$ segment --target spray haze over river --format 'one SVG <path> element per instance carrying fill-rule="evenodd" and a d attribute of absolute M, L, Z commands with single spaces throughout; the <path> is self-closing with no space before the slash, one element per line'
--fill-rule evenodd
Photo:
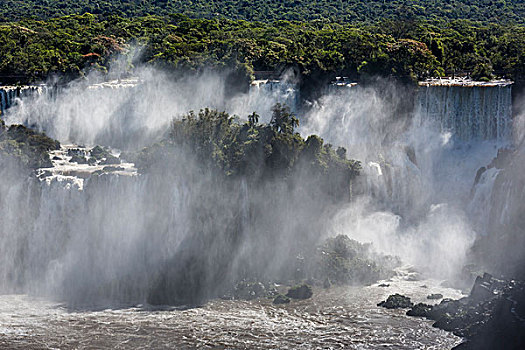
<path fill-rule="evenodd" d="M 462 297 L 459 291 L 441 286 L 441 281 L 458 279 L 476 237 L 491 234 L 485 221 L 493 203 L 489 200 L 498 169 L 488 169 L 474 185 L 477 170 L 490 164 L 500 148 L 514 145 L 510 87 L 471 87 L 468 93 L 459 88 L 425 87 L 407 101 L 407 96 L 415 93 L 395 83 L 379 80 L 367 85 L 328 89 L 316 102 L 301 107 L 293 83 L 256 83 L 248 91 L 231 96 L 222 75 L 213 73 L 188 76 L 175 80 L 153 69 L 137 69 L 136 78 L 100 84 L 89 79 L 75 82 L 57 91 L 44 91 L 19 101 L 3 114 L 6 124 L 24 124 L 62 142 L 87 151 L 96 145 L 108 146 L 116 157 L 123 151 L 137 151 L 163 139 L 173 118 L 206 107 L 224 110 L 243 119 L 256 110 L 262 122 L 269 122 L 275 102 L 294 103 L 300 120 L 299 131 L 303 137 L 316 133 L 335 147 L 345 146 L 349 158 L 360 160 L 363 167 L 350 201 L 335 204 L 327 195 L 306 187 L 312 183 L 309 174 L 300 174 L 289 187 L 271 178 L 262 186 L 252 187 L 248 178 L 233 186 L 205 172 L 189 153 L 181 148 L 146 174 L 136 173 L 133 164 L 124 162 L 121 171 L 96 177 L 79 176 L 102 168 L 73 165 L 65 147 L 52 163 L 68 169 L 48 173 L 46 182 L 24 177 L 16 166 L 6 161 L 1 169 L 0 200 L 0 292 L 0 346 L 12 348 L 130 348 L 143 347 L 166 348 L 337 348 L 373 349 L 377 347 L 443 349 L 457 345 L 461 339 L 431 327 L 428 322 L 374 306 L 395 291 L 422 302 L 429 293 L 441 293 L 446 297 Z M 250 273 L 275 284 L 287 278 L 292 260 L 306 249 L 340 233 L 363 243 L 371 243 L 373 252 L 398 256 L 403 264 L 383 288 L 377 283 L 364 287 L 314 288 L 314 299 L 280 307 L 264 299 L 245 301 L 218 300 L 229 284 Z M 152 290 L 180 278 L 186 285 L 172 287 L 178 305 L 190 299 L 203 306 L 187 308 L 151 307 Z M 211 242 L 194 239 L 196 232 L 203 237 L 214 237 Z M 235 241 L 226 233 L 232 231 L 242 232 Z"/>

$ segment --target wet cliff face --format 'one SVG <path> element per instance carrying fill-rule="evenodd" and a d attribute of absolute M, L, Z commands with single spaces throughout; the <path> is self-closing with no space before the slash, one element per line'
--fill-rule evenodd
<path fill-rule="evenodd" d="M 472 205 L 482 210 L 480 217 L 483 224 L 484 234 L 478 241 L 473 250 L 476 258 L 486 269 L 510 278 L 525 278 L 525 229 L 525 150 L 522 145 L 516 149 L 500 151 L 497 158 L 488 165 L 486 170 L 480 178 L 480 182 L 474 187 L 474 199 L 477 195 L 485 200 L 473 202 Z"/>

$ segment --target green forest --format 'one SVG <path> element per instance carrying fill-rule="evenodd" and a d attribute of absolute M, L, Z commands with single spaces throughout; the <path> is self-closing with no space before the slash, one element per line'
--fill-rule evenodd
<path fill-rule="evenodd" d="M 346 24 L 315 22 L 277 21 L 270 23 L 223 19 L 195 19 L 179 14 L 127 18 L 114 15 L 102 18 L 88 13 L 44 20 L 28 19 L 0 24 L 0 79 L 13 76 L 21 82 L 42 79 L 53 73 L 77 78 L 91 69 L 106 71 L 118 56 L 127 55 L 128 60 L 119 60 L 119 64 L 131 67 L 143 63 L 170 70 L 227 69 L 233 68 L 237 75 L 235 81 L 250 80 L 255 71 L 281 71 L 288 67 L 295 67 L 306 81 L 338 75 L 357 77 L 369 75 L 393 76 L 413 81 L 431 76 L 439 76 L 461 71 L 471 72 L 475 78 L 491 78 L 495 75 L 519 80 L 525 68 L 525 26 L 476 22 L 461 20 L 438 24 L 422 21 L 385 20 L 378 24 Z M 137 47 L 141 48 L 140 55 L 132 55 Z"/>
<path fill-rule="evenodd" d="M 317 180 L 317 185 L 334 198 L 343 197 L 350 192 L 349 184 L 359 173 L 361 166 L 358 161 L 347 159 L 346 149 L 342 147 L 335 148 L 330 144 L 325 144 L 322 138 L 311 134 L 306 140 L 295 130 L 300 122 L 285 105 L 276 104 L 273 109 L 271 120 L 268 124 L 259 123 L 259 116 L 255 112 L 247 117 L 248 121 L 241 123 L 237 117 L 216 110 L 204 109 L 197 113 L 191 112 L 179 119 L 173 120 L 167 137 L 161 142 L 137 152 L 124 155 L 135 163 L 139 170 L 146 171 L 158 164 L 165 164 L 171 156 L 168 152 L 179 152 L 181 148 L 196 156 L 200 163 L 228 177 L 247 177 L 254 182 L 263 182 L 274 178 L 283 179 L 294 173 L 298 176 L 303 173 L 307 173 Z M 166 162 L 158 161 L 166 158 Z"/>
<path fill-rule="evenodd" d="M 72 14 L 93 13 L 99 15 L 116 14 L 123 17 L 132 17 L 150 15 L 168 15 L 172 13 L 180 13 L 197 18 L 215 18 L 220 17 L 237 20 L 260 21 L 292 20 L 297 21 L 320 21 L 344 23 L 361 22 L 376 22 L 380 19 L 403 19 L 441 21 L 447 22 L 452 20 L 463 19 L 486 22 L 509 23 L 525 23 L 525 3 L 520 0 L 448 0 L 444 1 L 426 0 L 308 0 L 304 1 L 294 0 L 260 0 L 256 1 L 236 0 L 195 0 L 189 1 L 171 0 L 37 0 L 0 0 L 0 17 L 10 21 L 16 21 L 24 18 L 47 19 Z"/>

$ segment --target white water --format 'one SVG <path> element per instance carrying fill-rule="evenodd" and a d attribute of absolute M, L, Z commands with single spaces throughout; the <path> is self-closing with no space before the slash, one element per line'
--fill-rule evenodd
<path fill-rule="evenodd" d="M 74 82 L 65 88 L 60 88 L 59 97 L 52 94 L 39 94 L 35 102 L 15 104 L 3 117 L 7 124 L 22 124 L 31 126 L 62 142 L 89 145 L 99 144 L 122 149 L 137 149 L 150 144 L 161 137 L 173 118 L 178 118 L 192 110 L 197 111 L 206 107 L 222 110 L 246 119 L 249 114 L 256 112 L 261 116 L 260 122 L 269 122 L 273 105 L 278 102 L 286 104 L 293 110 L 297 110 L 298 92 L 293 84 L 279 81 L 256 81 L 247 92 L 228 98 L 223 77 L 213 73 L 191 76 L 175 81 L 163 74 L 152 70 L 139 70 L 136 78 L 102 83 L 96 82 L 98 77 L 93 77 L 94 84 L 89 79 Z"/>
<path fill-rule="evenodd" d="M 405 316 L 403 310 L 388 310 L 375 306 L 378 300 L 384 300 L 390 293 L 399 292 L 411 297 L 414 302 L 433 303 L 425 297 L 432 293 L 442 293 L 445 297 L 456 298 L 463 296 L 452 289 L 440 287 L 437 280 L 407 281 L 408 274 L 401 270 L 399 275 L 388 281 L 389 287 L 335 287 L 328 291 L 316 289 L 312 301 L 295 301 L 288 305 L 280 306 L 273 305 L 270 300 L 260 299 L 249 301 L 214 300 L 199 308 L 153 308 L 141 305 L 130 307 L 99 310 L 69 310 L 63 305 L 32 297 L 17 295 L 0 295 L 0 346 L 13 349 L 52 348 L 109 348 L 120 349 L 153 348 L 157 349 L 210 348 L 304 349 L 319 348 L 374 349 L 380 348 L 411 349 L 450 349 L 462 340 L 450 333 L 431 327 L 431 322 Z"/>
<path fill-rule="evenodd" d="M 332 144 L 346 146 L 349 156 L 362 160 L 363 171 L 366 175 L 366 195 L 341 210 L 334 222 L 334 232 L 347 234 L 359 241 L 372 243 L 379 250 L 395 254 L 435 275 L 450 278 L 465 264 L 466 255 L 477 234 L 485 234 L 483 221 L 486 217 L 478 217 L 480 211 L 490 211 L 490 201 L 483 201 L 481 191 L 475 190 L 476 195 L 471 199 L 471 192 L 477 170 L 489 164 L 496 155 L 499 148 L 509 145 L 511 120 L 510 87 L 453 87 L 431 86 L 419 91 L 414 116 L 399 114 L 399 105 L 404 98 L 403 92 L 388 84 L 380 87 L 350 87 L 324 97 L 307 115 L 302 127 L 302 134 L 316 133 Z M 486 186 L 485 191 L 492 192 L 492 184 L 484 177 L 477 187 Z M 488 126 L 490 120 L 503 127 L 494 132 Z M 481 105 L 477 99 L 480 95 L 484 96 Z"/>
<path fill-rule="evenodd" d="M 3 117 L 6 113 L 8 108 L 14 107 L 16 103 L 29 98 L 34 98 L 45 93 L 46 89 L 47 89 L 45 85 L 36 85 L 16 87 L 17 86 L 4 86 L 0 85 L 0 116 Z"/>
<path fill-rule="evenodd" d="M 273 184 L 258 190 L 247 188 L 245 181 L 239 189 L 224 188 L 202 173 L 185 153 L 171 160 L 154 176 L 125 176 L 114 174 L 83 180 L 82 185 L 64 186 L 74 180 L 61 182 L 65 172 L 82 168 L 64 169 L 72 164 L 56 164 L 51 174 L 57 179 L 41 183 L 18 178 L 16 171 L 4 166 L 2 177 L 9 179 L 0 184 L 0 208 L 2 212 L 0 251 L 0 288 L 5 292 L 33 293 L 63 300 L 68 306 L 129 304 L 144 303 L 159 271 L 177 254 L 201 252 L 197 248 L 184 246 L 184 239 L 199 232 L 214 234 L 230 229 L 231 222 L 239 219 L 244 237 L 231 255 L 232 264 L 226 282 L 249 264 L 260 267 L 269 276 L 278 276 L 284 259 L 302 241 L 313 242 L 325 234 L 345 234 L 362 242 L 372 242 L 377 251 L 398 255 L 428 275 L 443 279 L 452 278 L 466 261 L 466 253 L 482 225 L 472 219 L 472 212 L 486 207 L 481 190 L 473 198 L 483 205 L 469 204 L 471 189 L 477 169 L 490 163 L 507 134 L 486 132 L 474 122 L 467 106 L 450 104 L 458 113 L 402 115 L 396 114 L 403 95 L 392 85 L 369 88 L 351 87 L 323 97 L 302 120 L 301 133 L 317 133 L 335 146 L 345 145 L 351 158 L 361 159 L 366 177 L 366 189 L 351 203 L 335 209 L 317 198 L 318 203 L 310 205 L 299 184 L 292 192 Z M 22 347 L 44 341 L 52 346 L 73 347 L 90 343 L 86 329 L 108 329 L 100 334 L 101 346 L 128 347 L 131 338 L 139 344 L 166 346 L 248 346 L 254 342 L 270 348 L 280 341 L 292 349 L 316 338 L 322 344 L 355 344 L 356 349 L 385 344 L 401 348 L 439 348 L 451 346 L 457 339 L 429 327 L 427 322 L 376 308 L 375 304 L 392 292 L 404 292 L 421 298 L 426 291 L 413 292 L 428 282 L 392 283 L 393 289 L 347 289 L 338 296 L 323 293 L 302 308 L 294 304 L 283 313 L 280 308 L 264 304 L 214 301 L 201 310 L 158 312 L 127 309 L 112 311 L 69 313 L 48 303 L 17 296 L 4 296 L 4 302 L 26 310 L 35 309 L 36 317 L 24 313 L 22 325 L 8 321 L 4 331 L 8 344 Z M 194 77 L 172 83 L 153 72 L 146 72 L 141 84 L 118 89 L 101 85 L 75 84 L 55 100 L 44 97 L 12 108 L 6 116 L 7 122 L 31 124 L 64 142 L 100 143 L 116 147 L 139 147 L 159 138 L 171 118 L 200 107 L 230 108 L 242 116 L 257 110 L 267 122 L 273 102 L 295 100 L 293 89 L 252 89 L 248 94 L 226 99 L 220 77 Z M 204 265 L 213 273 L 214 256 L 229 247 L 219 234 Z M 282 319 L 251 324 L 252 318 L 275 313 Z M 139 339 L 129 333 L 130 323 L 148 333 Z M 443 127 L 442 120 L 460 120 L 458 128 Z M 488 171 L 477 186 L 491 188 Z M 1 313 L 5 320 L 16 319 L 17 310 Z M 488 93 L 502 111 L 504 98 Z M 257 208 L 263 215 L 250 219 L 249 209 Z M 203 207 L 211 213 L 210 217 L 199 217 L 198 209 Z M 199 333 L 191 330 L 197 325 L 206 325 Z M 176 340 L 167 335 L 174 331 L 181 336 Z M 496 115 L 507 125 L 506 113 Z M 353 310 L 360 311 L 348 319 L 343 318 Z M 55 337 L 49 335 L 50 329 L 60 329 Z M 446 105 L 451 97 L 438 95 Z M 258 331 L 245 333 L 253 325 Z M 426 331 L 409 335 L 421 327 Z M 154 339 L 148 334 L 157 327 Z M 432 281 L 435 291 L 442 290 Z"/>
<path fill-rule="evenodd" d="M 457 138 L 465 141 L 482 140 L 496 140 L 502 142 L 510 141 L 512 129 L 512 118 L 511 85 L 498 85 L 490 87 L 476 86 L 432 86 L 420 87 L 419 98 L 419 113 L 427 120 L 437 121 L 443 130 L 452 132 Z"/>

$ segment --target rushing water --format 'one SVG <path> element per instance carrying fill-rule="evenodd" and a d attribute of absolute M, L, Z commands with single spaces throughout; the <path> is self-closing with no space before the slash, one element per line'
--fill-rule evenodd
<path fill-rule="evenodd" d="M 512 126 L 512 119 L 511 84 L 503 84 L 490 87 L 476 86 L 469 87 L 463 86 L 432 86 L 420 87 L 419 98 L 420 113 L 426 118 L 437 121 L 443 130 L 449 130 L 458 138 L 468 141 L 475 140 L 489 140 L 508 141 L 511 136 Z"/>
<path fill-rule="evenodd" d="M 145 306 L 99 310 L 70 310 L 59 304 L 23 295 L 0 295 L 0 345 L 13 349 L 45 349 L 50 348 L 71 349 L 106 348 L 125 349 L 144 348 L 167 349 L 204 348 L 313 349 L 374 349 L 381 348 L 404 349 L 446 349 L 458 344 L 462 339 L 430 326 L 432 322 L 404 315 L 405 310 L 388 310 L 374 305 L 395 291 L 411 297 L 416 302 L 430 302 L 425 297 L 432 293 L 441 293 L 446 297 L 457 298 L 462 295 L 454 290 L 441 287 L 437 280 L 407 281 L 409 274 L 401 270 L 399 275 L 388 281 L 389 287 L 380 287 L 376 284 L 368 287 L 334 287 L 329 290 L 315 289 L 314 296 L 311 300 L 293 302 L 284 306 L 274 306 L 268 298 L 248 301 L 213 300 L 199 307 L 183 308 L 153 308 Z"/>
<path fill-rule="evenodd" d="M 440 286 L 440 280 L 417 280 L 409 270 L 400 270 L 387 287 L 335 287 L 329 290 L 316 289 L 313 299 L 282 306 L 272 305 L 271 300 L 237 301 L 214 299 L 199 307 L 156 309 L 145 304 L 158 272 L 170 260 L 186 251 L 201 253 L 198 248 L 184 246 L 183 241 L 196 230 L 213 234 L 240 227 L 243 240 L 232 250 L 219 234 L 206 255 L 211 276 L 215 275 L 213 255 L 219 251 L 231 253 L 231 271 L 242 269 L 247 262 L 263 266 L 268 275 L 277 276 L 284 263 L 281 258 L 297 246 L 295 231 L 307 232 L 300 238 L 313 243 L 323 234 L 345 234 L 362 242 L 372 242 L 377 251 L 397 255 L 429 276 L 442 279 L 452 278 L 466 261 L 466 254 L 476 235 L 481 234 L 491 205 L 492 189 L 499 170 L 489 169 L 473 184 L 477 170 L 491 161 L 500 146 L 508 144 L 511 131 L 510 87 L 426 87 L 421 89 L 414 114 L 398 115 L 402 93 L 391 86 L 361 88 L 353 85 L 331 91 L 305 114 L 300 131 L 305 135 L 317 133 L 336 146 L 346 146 L 349 156 L 361 160 L 366 178 L 362 193 L 350 203 L 335 208 L 319 196 L 312 205 L 299 186 L 289 191 L 277 186 L 254 190 L 244 181 L 235 189 L 218 184 L 197 169 L 186 154 L 169 160 L 156 176 L 137 176 L 133 164 L 125 162 L 109 174 L 91 178 L 92 173 L 105 169 L 103 165 L 72 164 L 67 149 L 76 148 L 85 153 L 95 142 L 114 147 L 137 148 L 158 139 L 172 118 L 191 109 L 204 107 L 229 108 L 243 117 L 256 110 L 267 122 L 274 102 L 298 103 L 297 91 L 290 83 L 257 82 L 248 93 L 227 100 L 219 77 L 188 79 L 181 82 L 159 81 L 159 76 L 148 72 L 152 77 L 113 84 L 74 84 L 54 98 L 39 95 L 32 103 L 21 103 L 6 112 L 6 122 L 31 125 L 64 142 L 80 142 L 88 147 L 66 146 L 52 154 L 53 168 L 40 169 L 40 182 L 22 180 L 14 169 L 1 168 L 0 205 L 2 211 L 0 249 L 0 286 L 7 294 L 0 297 L 0 345 L 9 348 L 268 348 L 445 349 L 459 343 L 459 338 L 431 327 L 430 322 L 374 306 L 390 294 L 401 293 L 425 303 L 427 294 L 438 293 L 458 299 L 460 292 Z M 211 217 L 200 217 L 196 209 L 204 203 Z M 251 219 L 255 207 L 261 215 Z M 32 295 L 50 297 L 40 300 Z"/>
<path fill-rule="evenodd" d="M 15 86 L 0 86 L 0 116 L 2 116 L 8 111 L 6 110 L 10 108 L 23 99 L 34 97 L 40 95 L 42 95 L 47 88 L 45 85 L 41 85 L 23 86 L 19 87 Z"/>

